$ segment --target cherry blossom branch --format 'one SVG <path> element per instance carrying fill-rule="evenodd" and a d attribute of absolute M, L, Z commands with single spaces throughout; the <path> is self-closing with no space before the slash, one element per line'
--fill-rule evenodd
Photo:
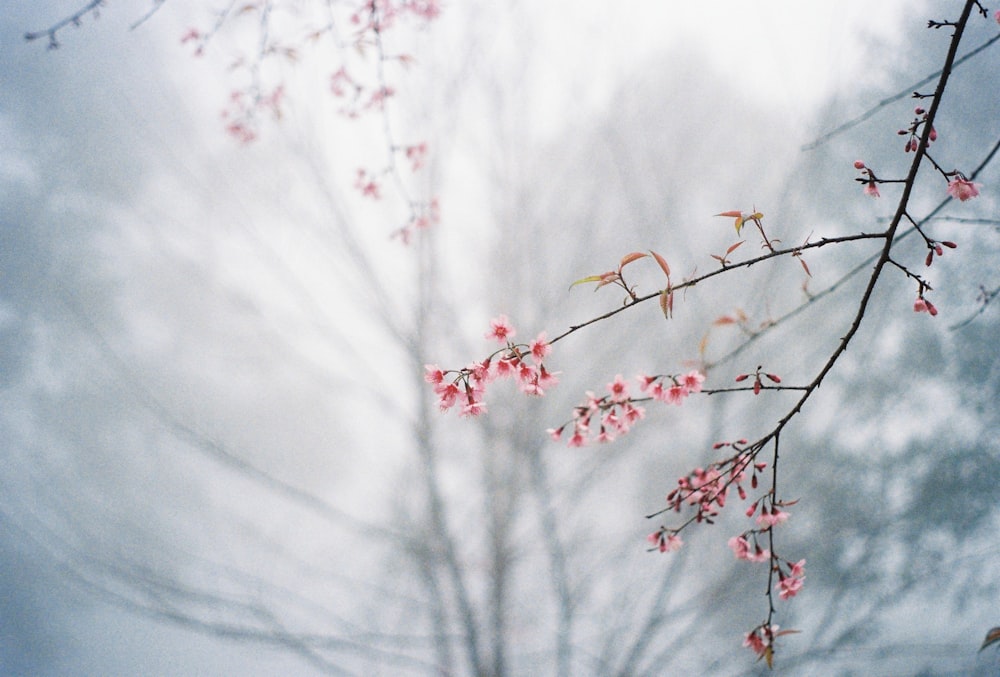
<path fill-rule="evenodd" d="M 801 147 L 801 151 L 813 150 L 824 144 L 831 139 L 847 131 L 869 119 L 882 109 L 908 96 L 916 96 L 917 90 L 941 76 L 942 71 L 938 70 L 895 94 L 881 100 L 875 105 L 854 118 L 849 120 Z M 990 47 L 1000 39 L 1000 34 L 998 34 L 956 60 L 952 67 L 954 68 Z"/>
<path fill-rule="evenodd" d="M 776 589 L 783 600 L 794 596 L 802 585 L 804 560 L 794 563 L 776 554 L 774 527 L 789 519 L 785 507 L 794 504 L 778 497 L 778 467 L 780 434 L 800 412 L 841 358 L 861 328 L 878 283 L 888 265 L 917 283 L 916 311 L 938 312 L 924 295 L 931 288 L 923 277 L 892 257 L 893 247 L 910 232 L 919 232 L 928 248 L 926 266 L 955 243 L 932 240 L 907 210 L 924 158 L 946 179 L 948 197 L 928 218 L 952 198 L 964 201 L 978 196 L 978 186 L 958 170 L 945 172 L 926 151 L 937 136 L 934 121 L 956 59 L 957 50 L 973 7 L 983 8 L 974 0 L 969 0 L 957 22 L 931 22 L 931 27 L 950 27 L 955 30 L 934 93 L 916 96 L 931 99 L 929 108 L 916 107 L 913 122 L 899 133 L 908 137 L 903 151 L 914 154 L 904 179 L 881 179 L 862 161 L 855 162 L 866 194 L 879 198 L 878 184 L 899 183 L 903 186 L 893 217 L 884 231 L 810 241 L 798 247 L 778 249 L 764 231 L 761 213 L 724 212 L 718 215 L 734 217 L 737 235 L 745 224 L 752 222 L 760 233 L 765 254 L 735 263 L 728 258 L 744 241 L 732 245 L 723 256 L 712 256 L 721 264 L 718 269 L 674 285 L 667 262 L 655 252 L 626 254 L 616 270 L 573 282 L 619 286 L 628 294 L 622 306 L 573 326 L 548 342 L 543 334 L 531 345 L 547 354 L 553 344 L 579 330 L 657 297 L 666 318 L 672 315 L 674 294 L 715 276 L 751 266 L 779 256 L 799 257 L 806 274 L 810 272 L 801 257 L 803 251 L 831 244 L 866 239 L 882 240 L 878 252 L 851 272 L 851 276 L 874 262 L 848 329 L 811 379 L 805 386 L 784 386 L 778 376 L 758 368 L 751 374 L 739 374 L 737 382 L 753 378 L 753 387 L 702 389 L 703 373 L 639 376 L 639 386 L 649 397 L 633 398 L 620 374 L 607 386 L 608 394 L 599 396 L 588 391 L 585 402 L 574 409 L 572 421 L 548 432 L 556 439 L 572 424 L 569 446 L 581 446 L 589 435 L 599 442 L 608 442 L 645 415 L 640 403 L 653 400 L 679 405 L 689 394 L 774 390 L 797 391 L 801 395 L 772 428 L 755 441 L 718 442 L 714 449 L 731 448 L 734 454 L 691 472 L 666 496 L 667 507 L 648 516 L 694 510 L 676 526 L 661 526 L 647 537 L 653 549 L 666 553 L 684 545 L 679 533 L 694 523 L 711 523 L 725 506 L 728 491 L 734 487 L 742 500 L 749 498 L 743 484 L 749 478 L 751 490 L 758 488 L 758 474 L 769 465 L 757 459 L 770 446 L 771 487 L 752 502 L 745 515 L 756 518 L 757 526 L 729 540 L 737 559 L 769 562 L 767 589 L 768 607 L 767 619 L 748 634 L 744 642 L 771 666 L 777 637 L 794 631 L 779 631 L 774 622 Z M 511 342 L 514 332 L 504 316 L 494 320 L 493 331 L 486 335 L 506 346 L 486 359 L 460 370 L 443 370 L 429 364 L 426 377 L 440 397 L 441 409 L 450 408 L 462 396 L 467 401 L 461 413 L 474 416 L 485 411 L 482 395 L 490 380 L 523 370 L 528 378 L 518 375 L 523 391 L 538 395 L 542 355 L 534 356 L 535 365 L 525 363 L 525 346 Z M 641 297 L 623 276 L 624 266 L 652 255 L 667 277 L 666 288 Z M 776 385 L 764 385 L 764 378 Z M 491 361 L 499 356 L 496 368 Z"/>
<path fill-rule="evenodd" d="M 674 292 L 693 287 L 700 283 L 724 273 L 744 268 L 748 268 L 765 261 L 783 256 L 795 256 L 804 251 L 823 247 L 829 245 L 871 239 L 883 239 L 887 236 L 886 232 L 878 233 L 864 233 L 864 232 L 845 236 L 824 237 L 814 242 L 809 242 L 799 246 L 775 249 L 759 256 L 734 263 L 729 263 L 717 269 L 669 287 Z M 630 302 L 586 321 L 573 325 L 553 338 L 549 342 L 553 344 L 584 328 L 612 317 L 637 305 L 660 297 L 664 290 L 660 290 L 643 296 L 634 296 Z"/>
<path fill-rule="evenodd" d="M 805 301 L 782 316 L 768 322 L 766 326 L 751 335 L 742 343 L 718 359 L 704 362 L 706 370 L 729 362 L 741 354 L 758 340 L 774 329 L 792 320 L 814 304 L 837 291 L 876 261 L 878 257 L 877 253 L 862 261 L 832 283 L 820 291 L 811 293 Z M 954 200 L 949 194 L 943 199 L 924 217 L 917 222 L 922 226 L 932 220 L 941 219 L 951 220 L 963 223 L 983 223 L 991 225 L 998 222 L 988 219 L 966 219 L 955 217 L 937 217 L 939 213 Z M 975 179 L 990 165 L 1000 151 L 1000 138 L 998 138 L 992 148 L 969 175 L 969 179 Z M 910 227 L 895 236 L 894 245 L 913 234 L 916 228 Z"/>
<path fill-rule="evenodd" d="M 92 0 L 83 7 L 77 11 L 50 26 L 49 28 L 38 31 L 25 33 L 24 38 L 28 42 L 44 37 L 48 37 L 47 49 L 57 49 L 60 45 L 57 36 L 58 31 L 71 24 L 74 28 L 82 25 L 82 20 L 87 14 L 91 14 L 95 20 L 99 18 L 100 14 L 99 9 L 105 5 L 106 0 Z"/>

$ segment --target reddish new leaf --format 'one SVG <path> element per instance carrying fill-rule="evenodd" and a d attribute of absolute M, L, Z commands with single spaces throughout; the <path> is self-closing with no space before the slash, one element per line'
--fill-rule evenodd
<path fill-rule="evenodd" d="M 650 253 L 654 258 L 657 262 L 665 274 L 669 283 L 670 275 L 670 271 L 669 266 L 666 261 L 661 255 L 656 252 L 651 250 Z"/>
<path fill-rule="evenodd" d="M 989 646 L 1000 642 L 1000 625 L 989 630 L 979 651 L 983 650 Z"/>
<path fill-rule="evenodd" d="M 632 252 L 623 257 L 621 261 L 619 267 L 619 271 L 626 265 L 639 259 L 644 258 L 648 256 L 648 254 L 640 252 Z"/>

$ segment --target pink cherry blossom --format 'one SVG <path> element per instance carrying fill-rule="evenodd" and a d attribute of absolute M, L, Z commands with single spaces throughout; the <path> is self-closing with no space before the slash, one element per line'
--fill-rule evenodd
<path fill-rule="evenodd" d="M 705 376 L 698 371 L 694 370 L 684 375 L 681 379 L 682 385 L 686 388 L 689 393 L 697 393 L 701 392 Z"/>
<path fill-rule="evenodd" d="M 982 184 L 976 184 L 964 178 L 956 177 L 949 182 L 947 189 L 947 194 L 964 202 L 969 199 L 979 196 L 979 188 Z"/>
<path fill-rule="evenodd" d="M 439 397 L 438 404 L 441 411 L 445 411 L 454 406 L 461 391 L 455 383 L 439 384 L 435 386 L 435 392 Z"/>
<path fill-rule="evenodd" d="M 744 646 L 749 648 L 758 655 L 762 656 L 765 652 L 768 645 L 763 638 L 759 635 L 757 631 L 748 633 L 744 641 Z"/>
<path fill-rule="evenodd" d="M 665 396 L 665 401 L 670 404 L 681 405 L 683 401 L 688 395 L 688 389 L 681 385 L 674 385 L 667 390 Z"/>
<path fill-rule="evenodd" d="M 435 364 L 426 364 L 425 369 L 424 380 L 429 383 L 434 384 L 439 384 L 443 382 L 444 378 L 444 372 Z"/>
<path fill-rule="evenodd" d="M 918 297 L 915 301 L 913 306 L 914 312 L 926 312 L 933 316 L 937 316 L 938 311 L 932 303 L 922 297 Z"/>
<path fill-rule="evenodd" d="M 598 435 L 596 439 L 597 442 L 602 444 L 611 442 L 615 439 L 613 434 L 608 431 L 606 427 L 602 426 Z"/>
<path fill-rule="evenodd" d="M 543 331 L 530 343 L 530 351 L 533 359 L 536 363 L 540 363 L 551 353 L 552 349 L 551 344 L 547 342 L 547 334 Z"/>
<path fill-rule="evenodd" d="M 551 388 L 559 383 L 558 375 L 560 372 L 548 372 L 544 364 L 539 367 L 538 385 L 543 388 Z"/>
<path fill-rule="evenodd" d="M 999 22 L 1000 24 L 1000 10 L 997 10 L 995 14 L 994 13 L 994 18 L 998 24 Z"/>
<path fill-rule="evenodd" d="M 659 531 L 651 533 L 647 538 L 648 541 L 658 548 L 660 552 L 677 551 L 683 546 L 683 542 L 680 536 L 675 533 L 660 529 Z"/>
<path fill-rule="evenodd" d="M 775 507 L 769 513 L 766 508 L 762 509 L 761 513 L 756 520 L 758 524 L 769 526 L 775 526 L 788 520 L 789 513 L 782 511 Z"/>
<path fill-rule="evenodd" d="M 759 656 L 763 657 L 767 652 L 772 643 L 775 636 L 778 632 L 779 626 L 775 624 L 773 625 L 762 625 L 748 633 L 744 641 L 743 645 L 751 649 Z"/>
<path fill-rule="evenodd" d="M 620 373 L 618 374 L 612 383 L 607 384 L 607 388 L 611 395 L 611 400 L 614 402 L 623 402 L 629 399 L 628 385 Z"/>
<path fill-rule="evenodd" d="M 745 537 L 739 536 L 734 536 L 728 540 L 728 545 L 733 551 L 736 559 L 747 559 L 749 552 L 749 544 Z"/>
<path fill-rule="evenodd" d="M 497 378 L 507 378 L 515 376 L 517 373 L 517 367 L 514 361 L 508 358 L 500 358 L 495 364 L 495 374 Z"/>
<path fill-rule="evenodd" d="M 516 335 L 516 330 L 510 324 L 506 315 L 501 315 L 491 320 L 491 330 L 485 334 L 485 338 L 496 340 L 499 344 L 504 344 Z"/>
<path fill-rule="evenodd" d="M 866 195 L 877 198 L 881 196 L 877 185 L 874 181 L 870 181 L 864 184 L 863 191 Z"/>
<path fill-rule="evenodd" d="M 804 577 L 801 578 L 790 576 L 782 578 L 779 582 L 779 595 L 781 599 L 789 599 L 795 596 L 802 586 Z"/>

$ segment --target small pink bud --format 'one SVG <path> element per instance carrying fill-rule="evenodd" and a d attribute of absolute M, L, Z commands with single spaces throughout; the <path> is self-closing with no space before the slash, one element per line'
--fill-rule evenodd
<path fill-rule="evenodd" d="M 741 382 L 745 380 L 749 377 L 749 374 L 739 374 L 735 379 L 736 382 Z"/>
<path fill-rule="evenodd" d="M 942 244 L 937 244 L 934 249 L 935 253 L 939 256 L 943 256 L 943 249 L 941 245 Z"/>
<path fill-rule="evenodd" d="M 781 379 L 779 376 L 772 374 L 764 374 L 766 375 L 768 379 L 775 383 L 781 383 Z"/>
<path fill-rule="evenodd" d="M 923 108 L 918 106 L 919 107 L 916 107 L 914 111 L 916 115 L 922 115 L 925 111 Z"/>
<path fill-rule="evenodd" d="M 931 142 L 936 141 L 938 136 L 935 128 L 931 127 L 930 133 L 929 135 L 929 139 Z"/>
<path fill-rule="evenodd" d="M 854 163 L 855 170 L 856 169 L 860 170 L 865 168 L 865 163 L 857 159 Z"/>
<path fill-rule="evenodd" d="M 932 250 L 930 251 L 929 251 L 925 259 L 925 266 L 929 266 L 928 267 L 932 264 L 934 255 L 934 251 Z"/>
<path fill-rule="evenodd" d="M 946 247 L 953 249 L 957 248 L 957 244 L 951 241 L 942 241 L 944 242 L 940 243 Z"/>

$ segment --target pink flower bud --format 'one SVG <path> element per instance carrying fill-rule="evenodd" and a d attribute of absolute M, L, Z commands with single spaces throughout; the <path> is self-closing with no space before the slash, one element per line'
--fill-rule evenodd
<path fill-rule="evenodd" d="M 854 163 L 855 170 L 856 169 L 860 170 L 865 168 L 865 163 L 857 159 Z"/>
<path fill-rule="evenodd" d="M 935 128 L 931 127 L 930 133 L 929 135 L 929 139 L 931 142 L 936 141 L 938 136 Z"/>
<path fill-rule="evenodd" d="M 925 111 L 923 108 L 918 106 L 919 107 L 916 107 L 914 111 L 916 115 L 922 115 Z"/>
<path fill-rule="evenodd" d="M 925 259 L 925 266 L 929 266 L 928 267 L 932 264 L 933 260 L 934 252 L 932 249 L 931 251 L 929 251 Z"/>

